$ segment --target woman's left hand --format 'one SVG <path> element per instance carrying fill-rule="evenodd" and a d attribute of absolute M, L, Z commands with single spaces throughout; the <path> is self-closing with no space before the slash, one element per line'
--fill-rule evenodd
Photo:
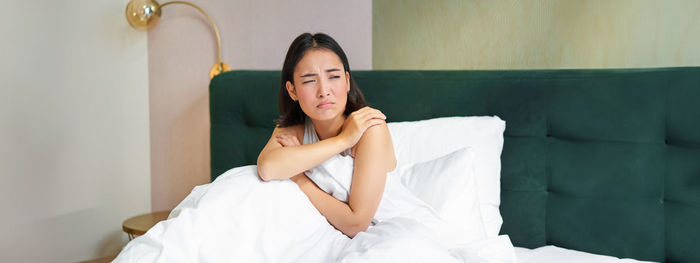
<path fill-rule="evenodd" d="M 289 134 L 280 134 L 276 136 L 277 142 L 281 144 L 283 147 L 300 146 L 301 144 L 296 136 Z"/>
<path fill-rule="evenodd" d="M 301 145 L 301 144 L 296 136 L 289 134 L 280 134 L 276 136 L 277 142 L 278 142 L 284 147 L 298 146 Z M 289 179 L 293 181 L 298 184 L 308 180 L 308 179 L 303 172 L 299 174 L 294 176 Z"/>

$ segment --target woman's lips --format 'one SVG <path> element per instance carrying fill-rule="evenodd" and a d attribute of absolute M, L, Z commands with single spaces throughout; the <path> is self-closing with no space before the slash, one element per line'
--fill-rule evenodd
<path fill-rule="evenodd" d="M 323 102 L 318 105 L 317 104 L 317 108 L 324 109 L 329 107 L 333 105 L 335 103 L 331 102 Z"/>

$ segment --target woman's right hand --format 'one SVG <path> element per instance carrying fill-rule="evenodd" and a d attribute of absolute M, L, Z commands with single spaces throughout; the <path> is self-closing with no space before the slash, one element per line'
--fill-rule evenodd
<path fill-rule="evenodd" d="M 349 147 L 353 147 L 359 140 L 367 129 L 372 126 L 385 123 L 386 117 L 382 112 L 376 109 L 366 106 L 350 114 L 346 119 L 339 135 L 340 136 L 345 138 L 349 144 Z"/>

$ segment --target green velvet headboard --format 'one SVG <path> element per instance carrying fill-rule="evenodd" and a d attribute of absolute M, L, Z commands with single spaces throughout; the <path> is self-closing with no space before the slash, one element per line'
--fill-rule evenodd
<path fill-rule="evenodd" d="M 660 68 L 652 69 L 462 71 L 357 71 L 352 74 L 371 105 L 383 111 L 390 121 L 418 120 L 444 116 L 497 115 L 506 121 L 505 141 L 502 156 L 502 197 L 501 211 L 504 221 L 501 233 L 508 234 L 515 245 L 532 248 L 550 244 L 594 253 L 645 260 L 673 262 L 700 262 L 700 68 Z M 270 135 L 278 116 L 277 99 L 280 71 L 234 71 L 215 76 L 210 85 L 211 142 L 212 179 L 231 168 L 255 163 L 257 155 Z"/>

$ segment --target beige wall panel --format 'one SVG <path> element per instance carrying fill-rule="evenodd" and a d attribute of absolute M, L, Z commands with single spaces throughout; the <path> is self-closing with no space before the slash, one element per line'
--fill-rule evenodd
<path fill-rule="evenodd" d="M 687 66 L 700 65 L 700 1 L 686 0 L 657 1 L 653 0 L 580 0 L 522 0 L 500 1 L 450 0 L 425 1 L 413 0 L 400 1 L 386 0 L 374 0 L 373 5 L 373 69 L 526 69 L 549 68 L 618 68 Z"/>

